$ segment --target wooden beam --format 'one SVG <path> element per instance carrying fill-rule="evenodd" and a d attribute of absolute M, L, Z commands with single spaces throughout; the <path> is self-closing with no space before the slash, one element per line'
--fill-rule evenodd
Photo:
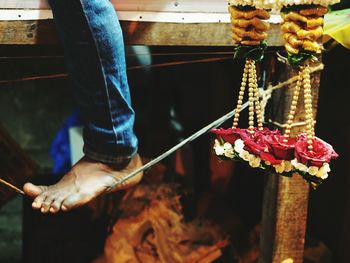
<path fill-rule="evenodd" d="M 39 45 L 54 44 L 58 44 L 59 42 L 53 22 L 53 20 L 30 20 L 24 21 L 0 21 L 0 32 L 3 32 L 0 36 L 0 44 L 11 45 L 33 45 L 37 44 Z"/>
<path fill-rule="evenodd" d="M 231 33 L 231 25 L 226 23 L 200 23 L 196 24 L 190 23 L 172 23 L 150 22 L 132 22 L 122 21 L 121 23 L 124 33 L 125 43 L 129 45 L 171 46 L 232 46 Z M 54 25 L 53 20 L 31 20 L 27 21 L 0 21 L 0 32 L 2 32 L 0 39 L 0 44 L 13 45 L 50 45 L 59 44 L 59 42 Z M 272 25 L 269 31 L 268 42 L 270 46 L 282 46 L 282 40 L 279 31 L 279 25 Z"/>
<path fill-rule="evenodd" d="M 172 12 L 207 12 L 218 13 L 227 11 L 227 0 L 201 0 L 200 2 L 196 0 L 130 0 L 126 1 L 124 0 L 111 0 L 112 3 L 118 11 L 141 11 Z M 50 7 L 47 0 L 2 0 L 0 4 L 0 8 L 5 9 L 49 9 Z"/>
<path fill-rule="evenodd" d="M 269 174 L 265 188 L 263 205 L 262 226 L 261 240 L 260 247 L 261 255 L 259 263 L 302 263 L 303 261 L 308 205 L 309 186 L 301 177 L 295 173 L 291 179 L 274 174 Z M 292 86 L 275 92 L 272 98 L 273 109 L 271 115 L 277 123 L 285 123 L 287 118 L 292 97 L 294 84 Z M 317 108 L 318 92 L 320 81 L 320 73 L 315 73 L 311 76 L 313 99 L 313 110 L 315 115 Z M 285 79 L 296 75 L 297 72 L 288 67 L 278 64 L 275 69 L 280 79 L 282 76 Z M 296 122 L 301 122 L 305 120 L 303 107 L 299 106 L 296 113 Z M 295 136 L 299 133 L 304 131 L 304 126 L 292 128 L 291 136 Z M 300 96 L 298 105 L 303 105 L 303 96 Z M 283 76 L 282 72 L 287 72 Z M 273 64 L 279 63 L 275 61 Z"/>

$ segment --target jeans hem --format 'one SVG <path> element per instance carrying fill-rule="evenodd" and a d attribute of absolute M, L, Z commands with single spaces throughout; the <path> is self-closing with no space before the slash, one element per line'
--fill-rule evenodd
<path fill-rule="evenodd" d="M 98 153 L 89 149 L 85 146 L 84 145 L 83 151 L 86 156 L 90 158 L 103 163 L 116 164 L 121 164 L 121 165 L 129 163 L 132 158 L 136 155 L 137 151 L 137 149 L 136 149 L 130 154 L 124 154 L 116 153 L 114 156 L 106 154 Z"/>

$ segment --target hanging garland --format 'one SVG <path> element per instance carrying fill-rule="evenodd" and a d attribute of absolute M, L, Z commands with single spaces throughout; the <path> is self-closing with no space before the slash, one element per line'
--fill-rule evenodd
<path fill-rule="evenodd" d="M 266 1 L 242 0 L 231 2 L 229 9 L 231 16 L 233 39 L 236 43 L 235 50 L 235 58 L 242 58 L 246 59 L 232 128 L 226 129 L 220 128 L 212 131 L 217 137 L 214 144 L 214 152 L 220 159 L 244 161 L 254 168 L 269 169 L 280 175 L 287 176 L 297 173 L 314 187 L 318 186 L 328 175 L 330 168 L 329 164 L 331 160 L 338 157 L 332 146 L 315 136 L 314 122 L 312 102 L 312 92 L 309 61 L 316 58 L 317 54 L 321 53 L 323 47 L 318 42 L 323 33 L 323 15 L 328 11 L 327 5 L 335 0 L 323 1 L 322 5 L 317 0 L 317 5 L 300 0 L 301 5 L 293 5 L 292 1 Z M 287 126 L 283 135 L 277 130 L 271 130 L 263 127 L 256 71 L 256 62 L 261 60 L 267 45 L 265 41 L 267 34 L 268 24 L 262 20 L 269 19 L 269 14 L 265 9 L 281 7 L 284 21 L 281 27 L 285 41 L 285 45 L 288 55 L 288 60 L 291 65 L 299 68 L 298 79 L 295 87 L 287 122 Z M 303 90 L 306 126 L 306 133 L 299 134 L 296 138 L 290 138 L 291 129 L 293 125 L 299 97 Z M 249 115 L 249 125 L 247 129 L 237 128 L 244 95 L 248 85 Z"/>
<path fill-rule="evenodd" d="M 327 178 L 330 171 L 330 160 L 338 157 L 332 146 L 315 136 L 312 90 L 309 61 L 317 60 L 316 56 L 323 51 L 321 40 L 323 33 L 323 28 L 324 16 L 328 11 L 328 5 L 337 2 L 332 0 L 325 0 L 321 1 L 315 0 L 310 2 L 292 5 L 287 1 L 280 1 L 284 5 L 281 11 L 283 20 L 281 28 L 285 42 L 285 47 L 288 55 L 287 57 L 290 64 L 298 69 L 298 82 L 294 88 L 294 92 L 290 110 L 287 121 L 287 126 L 284 136 L 286 141 L 289 137 L 291 128 L 294 122 L 295 112 L 297 106 L 300 93 L 303 90 L 306 128 L 306 132 L 298 135 L 295 145 L 295 159 L 291 160 L 295 171 L 311 183 L 312 186 L 317 187 L 323 180 Z"/>
<path fill-rule="evenodd" d="M 258 5 L 253 1 L 233 1 L 229 7 L 229 11 L 231 15 L 232 32 L 232 36 L 235 43 L 235 58 L 244 58 L 245 60 L 241 85 L 237 101 L 236 112 L 234 116 L 232 128 L 226 129 L 214 129 L 213 131 L 217 136 L 214 145 L 214 150 L 217 156 L 224 159 L 229 159 L 247 162 L 251 167 L 264 169 L 269 165 L 273 165 L 278 163 L 269 151 L 269 144 L 264 140 L 265 136 L 272 133 L 277 134 L 277 131 L 272 132 L 263 126 L 257 79 L 256 62 L 262 59 L 267 46 L 266 41 L 269 24 L 263 20 L 269 19 L 269 12 L 262 5 Z M 243 100 L 245 92 L 248 86 L 249 114 L 248 121 L 249 127 L 246 129 L 238 128 L 238 124 Z"/>

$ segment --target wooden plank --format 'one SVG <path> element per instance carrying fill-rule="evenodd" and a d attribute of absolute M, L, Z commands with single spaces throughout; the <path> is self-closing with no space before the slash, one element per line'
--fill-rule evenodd
<path fill-rule="evenodd" d="M 51 44 L 55 44 L 59 43 L 55 28 L 52 20 L 40 20 L 32 21 L 0 21 L 0 32 L 3 32 L 0 36 L 0 44 L 12 45 L 16 45 Z"/>
<path fill-rule="evenodd" d="M 230 23 L 231 21 L 230 16 L 228 12 L 173 12 L 151 11 L 127 11 L 116 11 L 120 21 L 154 22 L 175 23 Z M 0 21 L 11 21 L 34 20 L 53 19 L 53 15 L 50 9 L 0 9 Z M 280 24 L 283 20 L 279 14 L 271 14 L 270 18 L 265 21 L 271 24 Z"/>
<path fill-rule="evenodd" d="M 131 45 L 177 46 L 232 46 L 231 33 L 231 28 L 230 24 L 220 23 L 181 24 L 177 23 L 141 22 L 134 22 L 122 21 L 121 23 L 124 33 L 125 43 Z M 53 20 L 30 20 L 28 21 L 0 21 L 0 32 L 2 32 L 0 39 L 0 44 L 13 45 L 45 45 L 60 44 L 55 30 Z M 268 42 L 270 46 L 282 46 L 282 41 L 279 31 L 279 25 L 272 25 L 269 31 Z"/>
<path fill-rule="evenodd" d="M 230 15 L 227 13 L 214 13 L 172 12 L 166 12 L 124 11 L 119 11 L 118 16 L 120 21 L 128 21 L 151 22 L 183 23 L 230 23 Z M 0 9 L 0 21 L 11 21 L 34 20 L 42 20 L 53 19 L 53 15 L 51 10 L 33 9 Z M 278 20 L 280 16 L 276 15 L 273 15 L 270 21 L 275 23 L 276 17 Z"/>
<path fill-rule="evenodd" d="M 19 146 L 4 129 L 5 128 L 0 127 L 0 178 L 12 184 L 21 189 L 24 183 L 28 181 L 34 174 L 36 166 L 32 160 L 23 151 Z M 11 189 L 0 184 L 0 206 L 4 204 L 16 195 L 17 193 Z"/>
<path fill-rule="evenodd" d="M 275 174 L 269 174 L 265 188 L 263 207 L 262 226 L 261 242 L 260 247 L 261 252 L 260 263 L 288 263 L 302 263 L 303 261 L 306 227 L 307 219 L 309 186 L 299 175 L 294 174 L 292 179 L 279 176 Z M 272 98 L 273 102 L 273 109 L 271 115 L 274 116 L 274 120 L 280 123 L 285 123 L 287 118 L 291 101 L 293 94 L 293 89 L 291 87 L 275 92 Z M 318 91 L 320 83 L 320 73 L 314 73 L 311 78 L 313 97 L 313 109 L 315 115 L 318 98 Z M 279 78 L 284 77 L 284 79 L 296 75 L 295 71 L 288 67 L 284 69 L 283 65 L 278 64 L 279 72 L 286 72 L 286 76 L 280 75 Z M 298 106 L 295 119 L 297 123 L 305 120 L 303 107 Z M 292 129 L 291 136 L 294 136 L 304 130 L 304 126 L 300 126 Z M 299 105 L 303 105 L 302 101 L 303 95 L 299 100 Z"/>
<path fill-rule="evenodd" d="M 227 0 L 200 0 L 202 1 L 194 0 L 127 0 L 129 1 L 121 0 L 112 0 L 113 5 L 115 6 L 118 11 L 151 11 L 174 12 L 211 12 L 209 13 L 227 12 Z M 0 4 L 0 8 L 9 9 L 48 9 L 50 8 L 46 0 L 2 0 Z"/>

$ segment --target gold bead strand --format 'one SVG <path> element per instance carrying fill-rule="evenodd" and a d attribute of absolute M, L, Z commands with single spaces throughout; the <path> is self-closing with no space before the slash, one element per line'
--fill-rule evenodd
<path fill-rule="evenodd" d="M 309 124 L 311 127 L 310 135 L 311 133 L 313 139 L 315 135 L 314 123 L 313 106 L 312 93 L 312 89 L 310 72 L 310 68 L 308 65 L 308 70 L 306 78 L 304 81 L 305 82 L 309 85 L 308 94 L 310 101 L 310 110 L 311 108 L 309 119 Z M 309 127 L 310 128 L 308 125 L 307 128 Z"/>
<path fill-rule="evenodd" d="M 287 125 L 284 134 L 284 142 L 287 143 L 290 136 L 292 125 L 294 121 L 295 115 L 299 97 L 300 92 L 303 81 L 303 68 L 301 67 L 298 74 L 298 79 L 296 85 L 294 89 L 293 96 L 290 108 L 290 111 L 287 118 Z"/>
<path fill-rule="evenodd" d="M 254 132 L 254 111 L 255 113 L 254 106 L 254 68 L 255 66 L 253 61 L 251 60 L 249 60 L 249 73 L 248 84 L 249 90 L 248 88 L 249 107 L 249 130 L 252 135 Z"/>
<path fill-rule="evenodd" d="M 313 144 L 312 146 L 314 136 L 313 123 L 314 123 L 313 116 L 312 102 L 311 87 L 310 74 L 310 70 L 308 65 L 306 65 L 303 73 L 303 77 L 304 97 L 305 111 L 306 115 L 305 117 L 307 138 L 308 150 L 311 151 L 313 150 Z"/>
<path fill-rule="evenodd" d="M 236 111 L 234 117 L 233 124 L 232 128 L 237 128 L 239 119 L 240 113 L 242 106 L 243 102 L 243 98 L 247 81 L 249 69 L 249 64 L 247 59 L 245 65 L 243 72 L 242 80 L 239 95 L 237 101 Z"/>
<path fill-rule="evenodd" d="M 263 130 L 263 126 L 261 109 L 259 92 L 257 80 L 256 66 L 255 61 L 252 61 L 253 71 L 253 76 L 254 82 L 252 86 L 253 86 L 254 90 L 255 109 L 256 116 L 258 128 L 259 130 Z"/>

